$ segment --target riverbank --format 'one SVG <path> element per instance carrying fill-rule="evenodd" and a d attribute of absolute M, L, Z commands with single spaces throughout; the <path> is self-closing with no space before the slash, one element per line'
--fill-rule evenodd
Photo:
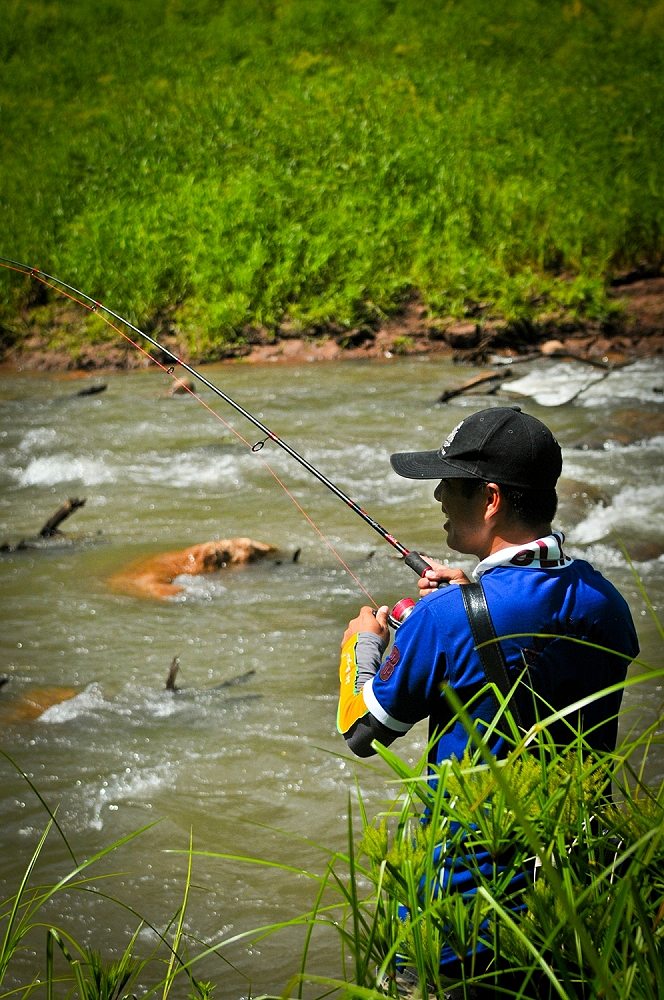
<path fill-rule="evenodd" d="M 252 362 L 316 361 L 436 354 L 451 356 L 459 362 L 483 364 L 494 354 L 515 358 L 539 353 L 547 355 L 572 355 L 591 363 L 621 365 L 641 357 L 657 356 L 664 352 L 664 277 L 625 277 L 614 289 L 611 296 L 620 308 L 610 324 L 568 322 L 555 315 L 537 323 L 515 323 L 477 318 L 460 322 L 452 319 L 431 322 L 423 306 L 417 301 L 410 302 L 401 314 L 374 329 L 365 327 L 336 334 L 332 332 L 307 338 L 283 336 L 275 343 L 258 343 L 251 346 L 242 357 Z"/>
<path fill-rule="evenodd" d="M 573 321 L 558 313 L 533 322 L 509 322 L 484 315 L 480 305 L 476 316 L 463 320 L 431 318 L 423 304 L 415 298 L 406 303 L 401 312 L 384 321 L 348 329 L 332 325 L 303 332 L 284 323 L 275 333 L 259 328 L 247 328 L 241 343 L 224 349 L 218 358 L 200 358 L 189 355 L 169 315 L 158 317 L 149 329 L 150 336 L 187 363 L 215 360 L 249 363 L 294 363 L 386 358 L 432 354 L 446 356 L 461 363 L 485 365 L 493 356 L 521 358 L 530 355 L 573 356 L 590 363 L 618 366 L 643 357 L 660 356 L 664 351 L 664 276 L 646 276 L 636 273 L 623 276 L 615 281 L 609 294 L 617 309 L 609 322 Z M 20 338 L 5 338 L 1 364 L 8 370 L 80 372 L 123 370 L 149 366 L 150 358 L 107 328 L 105 338 L 98 336 L 99 316 L 93 317 L 98 329 L 93 337 L 85 333 L 91 314 L 68 303 L 51 307 L 46 322 L 43 307 L 24 311 L 19 320 L 24 333 Z"/>

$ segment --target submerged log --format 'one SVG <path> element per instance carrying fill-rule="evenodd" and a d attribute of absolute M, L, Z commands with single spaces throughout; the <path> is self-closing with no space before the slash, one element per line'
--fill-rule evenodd
<path fill-rule="evenodd" d="M 171 551 L 140 560 L 109 578 L 111 589 L 134 596 L 163 600 L 178 595 L 184 588 L 173 581 L 182 574 L 195 576 L 252 563 L 278 552 L 274 546 L 246 537 L 239 537 L 201 543 L 182 550 Z"/>
<path fill-rule="evenodd" d="M 104 392 L 107 388 L 107 384 L 97 384 L 79 390 L 76 394 L 77 397 L 83 397 L 87 396 L 96 395 Z"/>

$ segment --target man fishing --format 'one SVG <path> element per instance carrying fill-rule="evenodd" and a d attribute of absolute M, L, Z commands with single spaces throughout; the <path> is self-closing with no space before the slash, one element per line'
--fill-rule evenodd
<path fill-rule="evenodd" d="M 434 497 L 442 510 L 449 549 L 478 558 L 472 575 L 480 587 L 473 586 L 463 570 L 432 561 L 418 582 L 420 600 L 398 629 L 389 655 L 383 659 L 390 637 L 387 606 L 375 612 L 366 605 L 348 624 L 342 640 L 338 726 L 352 752 L 363 758 L 374 753 L 374 740 L 387 746 L 421 720 L 429 718 L 430 761 L 435 766 L 452 757 L 461 759 L 470 743 L 468 732 L 450 704 L 444 689 L 451 689 L 468 712 L 476 732 L 484 732 L 496 714 L 497 703 L 486 682 L 495 668 L 476 647 L 492 624 L 498 638 L 504 681 L 497 686 L 505 693 L 522 678 L 510 703 L 515 719 L 523 726 L 624 680 L 629 662 L 638 652 L 637 636 L 628 606 L 615 587 L 586 561 L 570 558 L 563 549 L 564 535 L 550 526 L 557 508 L 556 485 L 562 469 L 561 448 L 545 424 L 515 407 L 495 407 L 475 413 L 456 426 L 437 450 L 392 454 L 391 466 L 401 477 L 436 481 Z M 581 730 L 589 749 L 604 750 L 615 748 L 622 691 L 604 696 L 554 724 L 549 731 L 557 744 L 569 744 Z M 493 734 L 489 749 L 499 757 L 507 752 L 503 735 Z M 450 947 L 442 949 L 441 971 L 459 961 Z M 469 591 L 479 595 L 480 601 L 467 602 Z M 448 892 L 456 889 L 454 876 L 447 885 Z"/>

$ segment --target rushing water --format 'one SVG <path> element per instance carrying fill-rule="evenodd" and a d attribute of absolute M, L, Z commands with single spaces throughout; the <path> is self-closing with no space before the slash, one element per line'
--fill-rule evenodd
<path fill-rule="evenodd" d="M 86 504 L 63 525 L 65 540 L 0 556 L 3 620 L 0 707 L 3 746 L 50 805 L 79 860 L 153 820 L 158 823 L 104 865 L 122 874 L 106 889 L 163 930 L 181 903 L 186 867 L 185 850 L 192 832 L 194 849 L 260 857 L 322 874 L 328 853 L 347 845 L 346 817 L 357 779 L 369 808 L 377 814 L 392 791 L 382 764 L 350 761 L 335 730 L 338 643 L 346 621 L 366 599 L 360 585 L 382 604 L 415 592 L 414 578 L 377 534 L 275 444 L 253 453 L 216 416 L 189 396 L 169 396 L 169 377 L 156 371 L 83 379 L 7 372 L 0 376 L 0 541 L 31 537 L 67 497 L 85 498 Z M 567 532 L 569 552 L 592 560 L 625 593 L 637 624 L 645 663 L 661 665 L 661 641 L 646 600 L 662 607 L 664 534 L 662 481 L 664 370 L 660 361 L 641 362 L 600 379 L 595 369 L 559 362 L 539 365 L 522 379 L 506 381 L 497 396 L 463 395 L 440 407 L 435 398 L 478 372 L 432 358 L 383 362 L 259 367 L 238 365 L 208 368 L 205 374 L 295 448 L 406 545 L 448 558 L 430 485 L 396 479 L 389 469 L 389 451 L 434 446 L 465 414 L 513 398 L 552 427 L 565 451 L 557 525 Z M 205 942 L 305 913 L 314 903 L 317 885 L 311 880 L 231 860 L 197 858 L 185 929 Z M 183 578 L 183 593 L 164 603 L 114 593 L 107 579 L 138 557 L 232 536 L 249 536 L 278 546 L 280 558 L 209 576 Z M 245 941 L 222 950 L 201 969 L 227 997 L 281 990 L 298 965 L 304 938 L 302 928 L 250 945 Z M 27 782 L 2 759 L 1 895 L 14 893 L 48 816 Z M 57 897 L 47 912 L 83 940 L 112 954 L 123 947 L 137 920 L 120 907 L 80 894 Z M 625 726 L 644 726 L 662 713 L 662 690 L 648 679 L 627 693 Z M 311 969 L 322 973 L 339 974 L 338 946 L 333 933 L 314 936 Z M 36 688 L 65 686 L 76 691 L 36 719 L 20 717 Z M 73 866 L 63 842 L 52 831 L 38 877 L 55 879 Z M 204 388 L 201 397 L 252 444 L 261 435 Z M 408 760 L 418 760 L 426 736 L 422 724 L 397 747 Z M 164 690 L 169 664 L 180 657 L 179 694 Z M 664 762 L 660 749 L 649 759 L 649 777 L 662 779 Z M 270 470 L 282 480 L 314 523 L 313 527 L 277 484 Z M 25 982 L 37 962 L 28 950 L 19 971 Z M 107 391 L 82 397 L 78 391 L 103 380 Z M 42 959 L 44 940 L 30 941 Z"/>

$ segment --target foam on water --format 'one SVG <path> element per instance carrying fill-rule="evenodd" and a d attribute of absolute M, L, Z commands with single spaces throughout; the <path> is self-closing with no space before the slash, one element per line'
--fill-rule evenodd
<path fill-rule="evenodd" d="M 567 534 L 569 543 L 587 544 L 601 540 L 613 533 L 619 535 L 625 532 L 639 531 L 644 524 L 648 525 L 650 534 L 657 538 L 661 538 L 664 532 L 664 495 L 659 484 L 638 487 L 626 486 L 618 492 L 607 506 L 596 505 L 587 516 L 571 528 Z"/>
<path fill-rule="evenodd" d="M 138 463 L 129 464 L 122 472 L 130 482 L 143 483 L 166 483 L 171 487 L 181 489 L 210 486 L 216 487 L 230 483 L 237 484 L 241 477 L 241 466 L 235 455 L 217 455 L 212 458 L 189 450 L 166 455 L 162 453 L 149 453 Z"/>
<path fill-rule="evenodd" d="M 107 812 L 116 812 L 122 802 L 140 802 L 147 808 L 151 808 L 150 804 L 156 793 L 164 787 L 174 787 L 177 765 L 169 761 L 153 767 L 126 767 L 122 773 L 111 773 L 101 781 L 101 785 L 93 788 L 88 784 L 85 806 L 89 816 L 88 826 L 99 831 L 103 828 Z"/>
<path fill-rule="evenodd" d="M 66 427 L 60 430 L 47 426 L 34 427 L 25 432 L 14 450 L 15 462 L 5 470 L 11 480 L 21 487 L 53 486 L 76 481 L 87 487 L 106 483 L 165 484 L 174 489 L 201 490 L 243 486 L 253 474 L 263 475 L 266 467 L 290 484 L 309 485 L 312 474 L 277 445 L 256 453 L 240 442 L 196 444 L 192 447 L 167 449 L 173 434 L 167 425 L 139 423 L 127 438 L 119 427 L 109 439 L 107 449 L 94 453 L 77 451 L 77 445 L 85 444 L 85 438 L 72 435 Z M 382 494 L 390 449 L 365 442 L 348 442 L 342 437 L 339 442 L 329 440 L 301 450 L 302 456 L 354 499 L 358 490 L 358 470 L 361 470 L 361 496 L 357 502 L 367 502 L 377 494 Z M 155 432 L 165 447 L 137 453 L 135 443 L 143 437 L 155 438 Z M 57 442 L 62 447 L 43 455 Z M 205 427 L 197 427 L 199 433 L 205 433 Z"/>
<path fill-rule="evenodd" d="M 625 556 L 619 547 L 601 541 L 588 544 L 580 555 L 598 569 L 610 576 L 617 571 L 622 571 L 625 567 Z M 648 584 L 661 578 L 661 574 L 664 567 L 664 554 L 657 558 L 644 561 L 633 560 L 632 564 L 644 583 Z"/>
<path fill-rule="evenodd" d="M 38 722 L 46 724 L 62 724 L 77 720 L 106 725 L 109 716 L 115 716 L 120 718 L 141 720 L 168 717 L 176 713 L 180 707 L 170 693 L 164 691 L 145 690 L 129 684 L 121 691 L 111 695 L 105 695 L 100 685 L 94 682 L 75 697 L 52 706 L 39 717 Z"/>
<path fill-rule="evenodd" d="M 4 467 L 5 474 L 20 487 L 49 486 L 77 482 L 87 487 L 122 481 L 139 484 L 164 483 L 173 488 L 183 489 L 215 487 L 240 484 L 242 477 L 242 465 L 237 456 L 225 454 L 212 457 L 194 452 L 179 452 L 171 454 L 149 453 L 141 457 L 140 461 L 126 463 L 120 450 L 116 455 L 108 452 L 98 452 L 94 457 L 70 452 L 53 452 L 47 455 L 34 454 L 29 458 Z M 27 433 L 17 449 L 26 455 L 48 446 L 53 440 L 45 427 Z"/>
<path fill-rule="evenodd" d="M 594 408 L 606 402 L 614 403 L 618 400 L 627 401 L 637 401 L 643 404 L 652 403 L 661 403 L 664 386 L 664 366 L 660 360 L 655 358 L 636 362 L 623 369 L 610 373 L 606 378 L 593 380 L 587 390 L 583 392 L 579 398 L 580 404 L 587 408 Z"/>
<path fill-rule="evenodd" d="M 228 588 L 217 575 L 203 575 L 195 576 L 184 574 L 173 579 L 174 584 L 183 588 L 181 593 L 170 599 L 175 602 L 206 602 L 213 601 L 227 593 Z"/>
<path fill-rule="evenodd" d="M 114 482 L 117 478 L 117 471 L 108 465 L 103 457 L 90 458 L 60 453 L 32 459 L 25 468 L 16 468 L 9 470 L 20 486 L 47 486 L 70 482 L 80 482 L 87 486 L 97 485 L 103 483 Z"/>
<path fill-rule="evenodd" d="M 513 394 L 530 397 L 541 406 L 553 407 L 561 405 L 586 391 L 596 381 L 605 377 L 601 373 L 598 377 L 597 372 L 590 372 L 585 368 L 578 368 L 569 364 L 552 365 L 544 374 L 541 368 L 507 384 L 508 391 Z"/>
<path fill-rule="evenodd" d="M 575 449 L 568 449 L 564 451 L 565 457 L 565 466 L 577 456 L 583 461 L 585 457 L 590 456 L 599 458 L 605 463 L 605 452 L 613 452 L 618 455 L 624 454 L 633 466 L 635 457 L 642 467 L 647 465 L 649 472 L 652 467 L 651 463 L 664 462 L 664 435 L 656 435 L 650 437 L 624 443 L 608 436 L 599 447 Z M 610 428 L 606 428 L 607 433 L 610 433 Z"/>
<path fill-rule="evenodd" d="M 80 730 L 86 726 L 91 727 L 91 731 L 104 733 L 122 720 L 123 729 L 143 728 L 153 722 L 158 724 L 165 719 L 190 716 L 197 722 L 203 722 L 209 712 L 215 715 L 246 699 L 245 695 L 237 693 L 232 684 L 225 687 L 212 685 L 207 682 L 198 687 L 183 685 L 173 692 L 160 685 L 148 688 L 136 683 L 128 683 L 118 690 L 105 692 L 99 683 L 92 683 L 74 697 L 51 706 L 38 717 L 36 724 L 40 726 L 62 726 L 74 722 L 80 724 L 74 738 L 80 736 Z M 98 745 L 93 737 L 89 745 L 91 751 L 101 748 L 105 754 L 102 736 Z"/>
<path fill-rule="evenodd" d="M 659 490 L 656 485 L 661 481 L 664 464 L 664 436 L 659 435 L 646 439 L 641 439 L 628 444 L 623 444 L 610 439 L 593 448 L 563 448 L 564 458 L 563 479 L 590 484 L 610 492 L 621 482 L 629 481 L 632 486 L 644 489 L 637 497 L 623 497 L 619 504 L 629 498 L 631 503 L 646 503 L 637 513 L 638 518 L 658 518 L 661 514 L 661 506 L 657 503 Z"/>
<path fill-rule="evenodd" d="M 72 698 L 51 706 L 40 715 L 37 722 L 41 724 L 62 724 L 83 716 L 92 714 L 97 715 L 107 704 L 104 698 L 101 688 L 98 684 L 91 684 L 83 691 Z"/>
<path fill-rule="evenodd" d="M 29 452 L 41 448 L 50 446 L 57 438 L 57 431 L 51 427 L 37 427 L 27 432 L 17 447 L 23 452 Z"/>
<path fill-rule="evenodd" d="M 605 442 L 604 447 L 604 451 L 623 451 L 627 452 L 631 451 L 637 453 L 640 460 L 647 462 L 658 459 L 660 462 L 664 456 L 664 435 L 653 435 L 655 436 L 624 444 L 610 439 Z"/>
<path fill-rule="evenodd" d="M 550 407 L 560 406 L 573 400 L 583 407 L 594 408 L 607 401 L 624 400 L 637 400 L 644 403 L 661 401 L 664 368 L 656 359 L 637 362 L 623 369 L 613 372 L 607 370 L 603 371 L 573 362 L 554 362 L 545 368 L 540 367 L 519 379 L 505 383 L 508 393 L 530 397 L 541 406 Z"/>

